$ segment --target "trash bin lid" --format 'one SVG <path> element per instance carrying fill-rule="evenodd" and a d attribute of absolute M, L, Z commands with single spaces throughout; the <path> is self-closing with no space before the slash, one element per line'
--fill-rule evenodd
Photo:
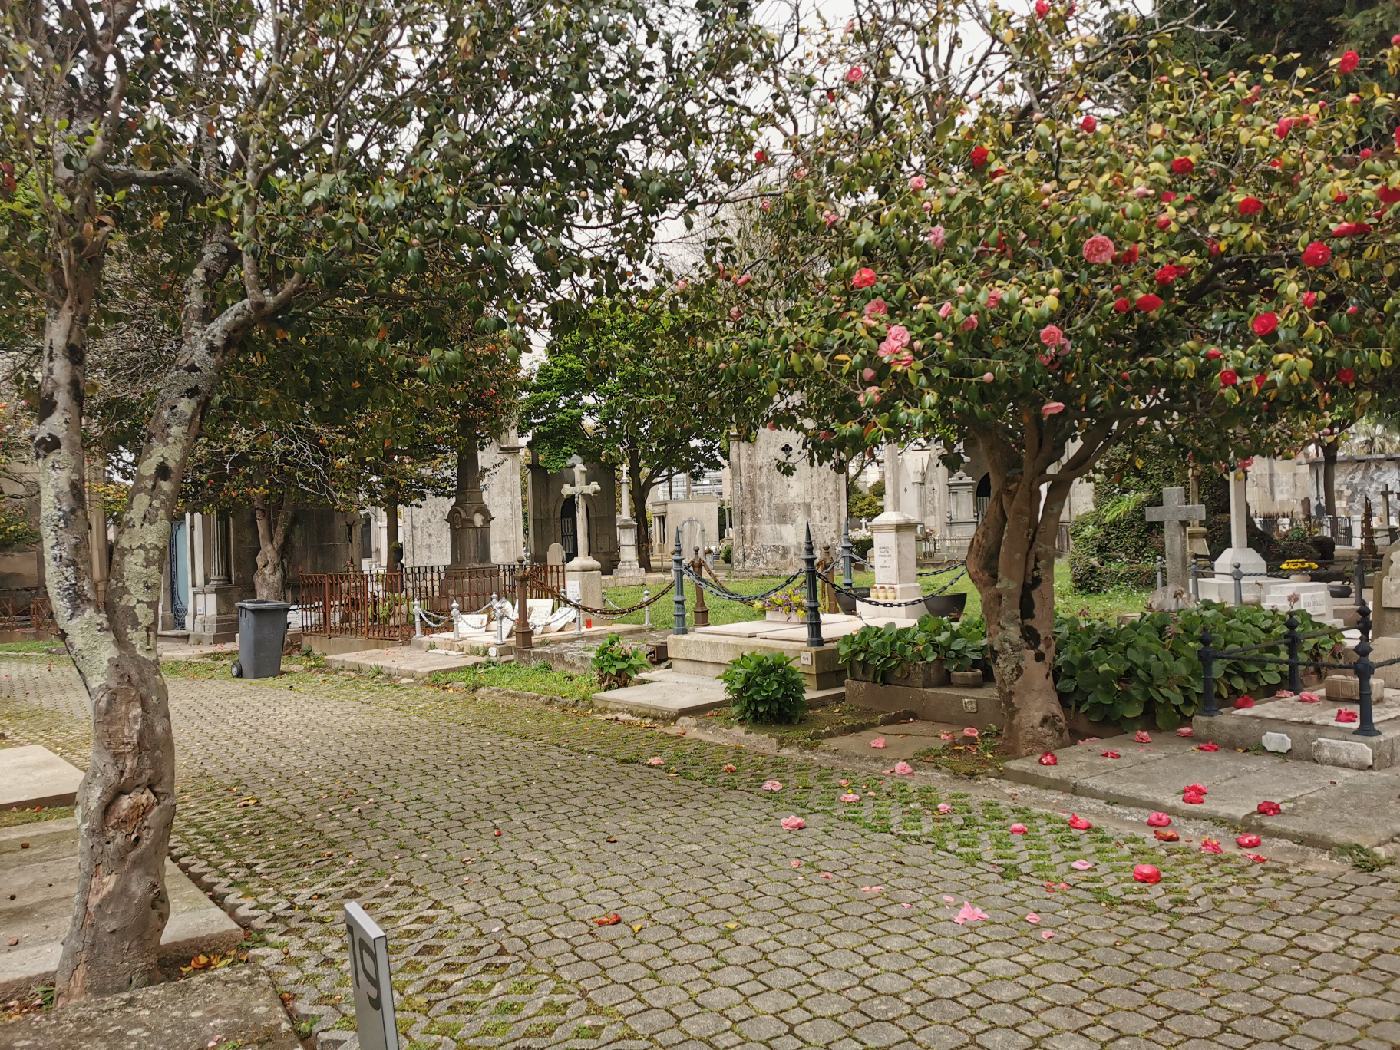
<path fill-rule="evenodd" d="M 290 603 L 275 600 L 257 599 L 247 599 L 237 603 L 237 607 L 241 609 L 273 611 L 284 610 L 290 610 Z"/>

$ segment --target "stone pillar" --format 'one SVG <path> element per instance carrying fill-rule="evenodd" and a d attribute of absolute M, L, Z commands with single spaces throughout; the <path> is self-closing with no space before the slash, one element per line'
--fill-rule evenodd
<path fill-rule="evenodd" d="M 461 432 L 457 453 L 457 474 L 456 497 L 447 514 L 447 521 L 450 532 L 450 569 L 461 569 L 491 563 L 491 513 L 485 502 L 481 488 L 477 449 L 474 436 Z"/>
<path fill-rule="evenodd" d="M 870 597 L 882 601 L 904 601 L 918 597 L 921 592 L 917 576 L 916 545 L 917 523 L 900 509 L 899 493 L 901 481 L 900 449 L 892 443 L 885 446 L 885 480 L 884 512 L 871 522 L 870 529 L 874 539 L 872 558 L 875 580 Z M 860 611 L 863 615 L 916 621 L 925 610 L 921 603 L 891 609 L 861 603 Z"/>
<path fill-rule="evenodd" d="M 230 526 L 225 512 L 197 515 L 202 525 L 198 532 L 202 542 L 202 555 L 191 570 L 202 573 L 207 569 L 207 576 L 193 576 L 202 581 L 192 588 L 190 641 L 196 644 L 216 644 L 234 640 L 237 635 L 237 614 L 235 589 L 232 582 Z"/>
<path fill-rule="evenodd" d="M 571 462 L 574 473 L 574 483 L 564 485 L 561 489 L 563 496 L 575 496 L 575 515 L 578 549 L 577 556 L 565 566 L 566 584 L 570 597 L 587 606 L 601 608 L 603 603 L 602 580 L 602 567 L 590 554 L 586 498 L 597 493 L 600 487 L 597 482 L 587 483 L 586 469 L 581 459 L 576 456 Z"/>
<path fill-rule="evenodd" d="M 496 445 L 494 453 L 488 447 L 488 453 L 500 457 L 483 487 L 483 495 L 491 514 L 490 560 L 499 564 L 512 564 L 522 555 L 525 545 L 521 490 L 521 460 L 522 448 L 515 425 L 506 428 Z"/>
<path fill-rule="evenodd" d="M 615 580 L 623 578 L 635 578 L 641 576 L 642 572 L 637 555 L 637 521 L 632 517 L 631 508 L 630 479 L 627 464 L 622 465 L 620 498 L 621 514 L 617 522 L 620 556 L 613 574 Z"/>

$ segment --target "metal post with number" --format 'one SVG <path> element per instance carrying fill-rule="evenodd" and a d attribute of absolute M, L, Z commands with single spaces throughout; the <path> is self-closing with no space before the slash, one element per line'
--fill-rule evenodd
<path fill-rule="evenodd" d="M 357 1032 L 360 1050 L 399 1050 L 393 994 L 387 949 L 387 935 L 356 902 L 347 902 L 344 914 L 348 935 L 352 987 L 355 1004 Z"/>

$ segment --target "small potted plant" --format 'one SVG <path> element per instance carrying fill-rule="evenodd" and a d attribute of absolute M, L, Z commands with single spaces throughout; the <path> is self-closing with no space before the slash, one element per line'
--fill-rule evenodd
<path fill-rule="evenodd" d="M 755 608 L 764 612 L 766 620 L 790 622 L 801 617 L 805 611 L 805 597 L 799 585 L 795 585 L 755 602 Z"/>

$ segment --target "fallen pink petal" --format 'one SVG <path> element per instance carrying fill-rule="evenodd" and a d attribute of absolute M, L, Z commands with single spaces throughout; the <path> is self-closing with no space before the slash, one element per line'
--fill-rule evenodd
<path fill-rule="evenodd" d="M 1087 871 L 1093 869 L 1095 866 L 1094 862 L 1084 859 L 1079 859 L 1071 862 L 1070 867 L 1079 871 Z"/>
<path fill-rule="evenodd" d="M 1032 912 L 1027 914 L 1025 917 L 1025 921 L 1032 924 L 1039 924 L 1041 921 L 1041 917 L 1036 913 Z"/>
<path fill-rule="evenodd" d="M 829 881 L 835 878 L 834 873 L 824 871 L 818 873 L 818 878 L 820 879 Z"/>
<path fill-rule="evenodd" d="M 1166 813 L 1154 811 L 1147 818 L 1146 822 L 1149 827 L 1158 828 L 1162 828 L 1170 826 L 1172 822 L 1171 817 Z"/>
<path fill-rule="evenodd" d="M 864 886 L 860 887 L 860 892 L 872 895 L 877 895 L 882 893 L 884 889 L 884 886 L 875 885 L 870 886 Z"/>
<path fill-rule="evenodd" d="M 646 763 L 648 766 L 657 767 L 665 765 L 665 759 L 659 756 L 655 756 L 648 759 Z"/>
<path fill-rule="evenodd" d="M 914 773 L 913 767 L 907 762 L 901 760 L 895 764 L 892 771 L 895 775 L 908 776 Z"/>
<path fill-rule="evenodd" d="M 839 796 L 838 801 L 849 804 L 859 802 L 861 797 L 859 794 L 848 792 Z"/>
<path fill-rule="evenodd" d="M 953 920 L 956 924 L 964 925 L 970 922 L 985 921 L 990 917 L 979 908 L 969 902 L 965 902 Z"/>
<path fill-rule="evenodd" d="M 1075 830 L 1088 830 L 1093 827 L 1092 823 L 1086 819 L 1081 817 L 1076 813 L 1072 813 L 1068 821 L 1068 825 Z"/>
<path fill-rule="evenodd" d="M 782 783 L 776 780 L 766 780 L 761 786 L 761 790 L 769 792 L 777 792 L 782 790 Z"/>
<path fill-rule="evenodd" d="M 885 738 L 881 737 L 877 737 L 872 739 L 869 746 L 875 749 L 884 749 L 887 745 Z"/>
<path fill-rule="evenodd" d="M 789 862 L 791 868 L 796 869 L 802 867 L 803 861 L 799 859 L 793 859 Z"/>
<path fill-rule="evenodd" d="M 1183 738 L 1190 738 L 1194 736 L 1194 729 L 1189 726 L 1184 726 L 1176 729 L 1176 736 Z"/>
<path fill-rule="evenodd" d="M 1025 835 L 1028 831 L 1026 825 L 1019 823 L 1015 823 L 1009 826 L 1009 832 L 1014 835 Z"/>
<path fill-rule="evenodd" d="M 1055 932 L 1051 930 L 1042 930 L 1040 936 L 1045 940 L 1049 940 L 1055 938 Z"/>
<path fill-rule="evenodd" d="M 939 803 L 936 808 L 938 813 L 945 815 L 951 813 L 953 810 L 953 805 L 946 803 Z"/>
<path fill-rule="evenodd" d="M 791 815 L 783 818 L 780 822 L 781 826 L 787 830 L 801 830 L 807 827 L 804 819 L 798 816 Z"/>
<path fill-rule="evenodd" d="M 1138 730 L 1134 736 L 1135 742 L 1142 743 L 1150 743 L 1152 739 L 1151 734 L 1144 730 Z"/>
<path fill-rule="evenodd" d="M 1256 809 L 1260 814 L 1270 816 L 1276 816 L 1282 813 L 1281 805 L 1277 802 L 1265 800 L 1258 803 Z"/>

